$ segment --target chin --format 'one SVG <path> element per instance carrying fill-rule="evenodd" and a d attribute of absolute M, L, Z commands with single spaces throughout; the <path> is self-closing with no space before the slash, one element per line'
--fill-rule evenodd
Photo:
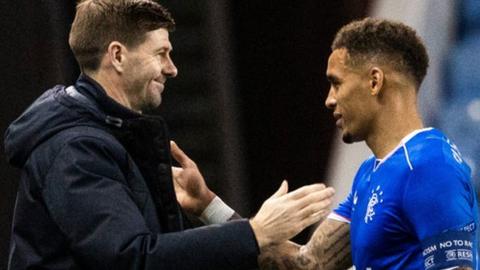
<path fill-rule="evenodd" d="M 150 102 L 150 107 L 157 108 L 161 105 L 162 100 L 161 97 L 157 97 L 159 98 L 152 99 Z"/>
<path fill-rule="evenodd" d="M 350 144 L 355 142 L 356 141 L 354 137 L 351 133 L 347 131 L 343 131 L 342 135 L 342 139 L 344 143 Z"/>
<path fill-rule="evenodd" d="M 161 95 L 158 93 L 154 93 L 148 97 L 146 101 L 145 99 L 145 107 L 146 107 L 150 110 L 156 109 L 157 108 L 161 105 L 162 99 Z"/>
<path fill-rule="evenodd" d="M 352 137 L 353 136 L 351 136 L 348 134 L 344 134 L 342 137 L 343 142 L 349 144 L 353 143 L 354 141 Z"/>
<path fill-rule="evenodd" d="M 142 104 L 141 109 L 142 112 L 150 112 L 156 109 L 160 106 L 161 100 L 157 101 L 159 102 L 150 100 L 150 102 L 144 102 L 146 103 Z"/>
<path fill-rule="evenodd" d="M 365 137 L 360 135 L 358 132 L 355 134 L 354 134 L 350 132 L 345 132 L 345 130 L 342 134 L 342 139 L 344 143 L 350 144 L 363 141 L 366 139 L 364 139 Z"/>

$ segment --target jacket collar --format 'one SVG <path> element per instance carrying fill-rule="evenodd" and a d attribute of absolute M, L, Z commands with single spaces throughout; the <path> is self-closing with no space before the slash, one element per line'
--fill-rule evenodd
<path fill-rule="evenodd" d="M 85 96 L 90 100 L 96 103 L 101 110 L 107 115 L 123 119 L 128 119 L 141 117 L 142 115 L 125 107 L 109 97 L 103 87 L 96 81 L 92 78 L 87 75 L 82 73 L 77 80 L 75 84 L 75 88 L 79 92 Z"/>

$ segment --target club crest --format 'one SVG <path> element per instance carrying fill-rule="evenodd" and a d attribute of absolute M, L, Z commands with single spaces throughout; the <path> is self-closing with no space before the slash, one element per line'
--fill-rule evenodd
<path fill-rule="evenodd" d="M 383 202 L 382 195 L 383 197 L 383 192 L 379 184 L 375 189 L 372 189 L 368 204 L 366 213 L 364 219 L 365 223 L 368 224 L 368 222 L 373 220 L 373 218 L 375 215 L 375 206 L 378 204 Z"/>

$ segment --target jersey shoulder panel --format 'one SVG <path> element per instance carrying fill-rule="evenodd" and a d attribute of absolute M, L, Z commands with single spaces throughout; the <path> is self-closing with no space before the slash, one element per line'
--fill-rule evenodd
<path fill-rule="evenodd" d="M 474 194 L 470 181 L 470 170 L 462 159 L 460 154 L 454 145 L 440 132 L 435 129 L 415 138 L 407 143 L 408 152 L 413 168 L 405 185 L 405 191 L 403 199 L 403 208 L 405 213 L 415 230 L 420 240 L 445 230 L 468 224 L 475 219 L 473 209 L 475 202 Z"/>
<path fill-rule="evenodd" d="M 443 133 L 435 129 L 433 129 L 417 135 L 405 144 L 407 151 L 408 158 L 412 165 L 414 171 L 419 171 L 432 169 L 433 171 L 440 166 L 446 166 L 452 168 L 464 178 L 470 178 L 470 169 L 463 159 L 461 154 L 456 145 L 447 138 Z"/>

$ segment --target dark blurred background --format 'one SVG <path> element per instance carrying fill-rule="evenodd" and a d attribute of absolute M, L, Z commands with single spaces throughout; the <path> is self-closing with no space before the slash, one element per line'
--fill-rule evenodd
<path fill-rule="evenodd" d="M 171 36 L 174 49 L 173 58 L 179 70 L 179 77 L 168 82 L 163 103 L 158 112 L 167 119 L 173 138 L 199 165 L 212 189 L 244 216 L 252 216 L 263 201 L 278 188 L 282 179 L 288 179 L 291 189 L 324 179 L 334 126 L 329 113 L 323 104 L 327 89 L 327 83 L 324 76 L 330 43 L 336 30 L 348 21 L 365 16 L 368 4 L 367 0 L 345 1 L 268 1 L 166 0 L 161 2 L 170 10 L 177 22 L 177 29 Z M 9 124 L 41 93 L 56 84 L 72 84 L 80 73 L 68 46 L 68 32 L 74 15 L 75 0 L 2 1 L 0 9 L 1 31 L 0 44 L 1 66 L 0 133 L 4 133 Z M 19 172 L 6 164 L 2 142 L 0 154 L 0 269 L 6 268 L 10 227 Z M 305 233 L 295 239 L 301 242 L 305 240 Z"/>
<path fill-rule="evenodd" d="M 336 31 L 348 21 L 366 16 L 384 17 L 402 21 L 416 29 L 425 42 L 430 56 L 430 69 L 420 91 L 419 105 L 426 125 L 439 127 L 456 143 L 472 170 L 473 179 L 478 192 L 480 188 L 480 28 L 480 0 L 342 0 L 328 1 L 306 0 L 301 1 L 205 0 L 160 0 L 171 12 L 177 21 L 177 30 L 170 35 L 174 48 L 173 57 L 179 70 L 179 77 L 168 82 L 161 107 L 155 113 L 167 118 L 173 139 L 198 163 L 210 187 L 243 216 L 250 217 L 278 187 L 282 179 L 289 179 L 290 189 L 327 179 L 337 190 L 336 203 L 349 191 L 351 181 L 360 162 L 371 153 L 363 143 L 346 146 L 340 141 L 329 112 L 323 106 L 328 86 L 324 75 L 330 44 Z M 0 134 L 41 93 L 56 84 L 72 84 L 80 72 L 68 46 L 68 34 L 75 10 L 75 0 L 0 0 L 0 91 Z M 19 173 L 5 162 L 3 142 L 0 149 L 0 269 L 6 269 L 11 222 Z M 307 240 L 309 229 L 293 239 L 301 244 Z"/>

